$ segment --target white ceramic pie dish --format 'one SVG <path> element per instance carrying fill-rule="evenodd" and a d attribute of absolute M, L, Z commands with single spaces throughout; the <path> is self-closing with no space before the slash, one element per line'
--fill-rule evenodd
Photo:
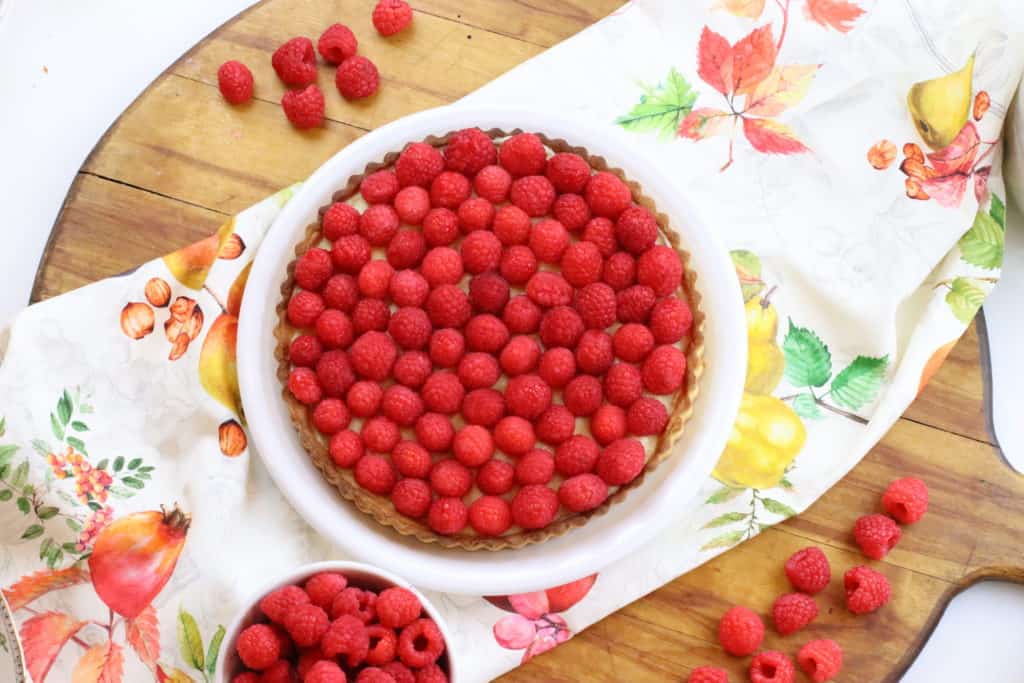
<path fill-rule="evenodd" d="M 658 171 L 656 165 L 614 134 L 559 116 L 531 111 L 456 106 L 429 110 L 400 119 L 363 136 L 330 159 L 309 178 L 282 211 L 263 239 L 251 271 L 241 309 L 237 350 L 240 387 L 253 442 L 275 482 L 294 507 L 318 532 L 354 557 L 403 575 L 418 586 L 447 592 L 469 594 L 511 594 L 551 587 L 593 573 L 629 554 L 676 521 L 689 506 L 723 450 L 742 396 L 746 362 L 746 329 L 740 290 L 730 256 L 679 189 Z M 276 374 L 274 330 L 281 284 L 295 248 L 319 210 L 350 178 L 405 144 L 468 127 L 533 130 L 581 146 L 625 171 L 669 217 L 691 257 L 705 314 L 705 367 L 700 393 L 685 431 L 673 448 L 673 456 L 660 465 L 627 499 L 585 525 L 555 539 L 520 549 L 494 552 L 447 549 L 402 536 L 381 525 L 343 499 L 312 464 L 291 423 Z"/>

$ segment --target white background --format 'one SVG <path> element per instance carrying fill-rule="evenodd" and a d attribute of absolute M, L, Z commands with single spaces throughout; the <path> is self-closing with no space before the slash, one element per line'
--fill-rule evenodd
<path fill-rule="evenodd" d="M 107 127 L 150 81 L 196 41 L 249 4 L 249 0 L 0 0 L 0 196 L 5 213 L 0 219 L 0 268 L 5 286 L 0 289 L 0 325 L 26 304 L 42 249 L 76 170 Z M 954 601 L 920 658 L 903 680 L 909 683 L 964 681 L 991 683 L 1018 683 L 1024 679 L 1020 669 L 1024 639 L 1024 590 L 1007 584 L 986 583 L 971 589 Z M 999 346 L 994 353 L 998 371 L 1002 348 L 1012 348 L 1020 336 L 1008 314 L 1009 306 L 1020 299 L 1003 289 L 996 304 L 987 306 L 991 328 L 999 329 Z M 1024 258 L 1022 254 L 1015 280 L 1024 279 Z"/>

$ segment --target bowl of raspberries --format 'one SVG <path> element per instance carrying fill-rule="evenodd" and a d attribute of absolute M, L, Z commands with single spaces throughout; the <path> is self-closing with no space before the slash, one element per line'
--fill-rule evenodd
<path fill-rule="evenodd" d="M 447 628 L 435 607 L 408 582 L 381 569 L 355 562 L 329 561 L 303 566 L 259 590 L 227 629 L 216 678 L 217 683 L 257 683 L 302 681 L 306 683 L 444 683 L 457 681 Z"/>

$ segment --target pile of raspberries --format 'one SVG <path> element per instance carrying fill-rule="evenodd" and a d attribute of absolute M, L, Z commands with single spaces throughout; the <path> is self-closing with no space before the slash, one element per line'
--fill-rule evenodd
<path fill-rule="evenodd" d="M 284 43 L 272 55 L 272 66 L 282 82 L 293 89 L 286 91 L 281 100 L 282 107 L 288 119 L 298 129 L 321 127 L 324 118 L 325 106 L 324 95 L 316 83 L 318 74 L 316 51 L 326 63 L 337 66 L 335 84 L 340 94 L 347 100 L 366 98 L 379 88 L 379 73 L 374 63 L 366 57 L 357 54 L 358 42 L 351 28 L 336 22 L 327 28 L 319 38 L 315 53 L 312 41 L 306 37 L 295 37 Z M 235 60 L 223 63 L 218 70 L 218 85 L 223 96 L 230 104 L 242 104 L 252 99 L 254 86 L 253 74 L 245 64 Z M 397 34 L 412 23 L 412 11 L 406 0 L 380 0 L 373 11 L 372 20 L 377 31 L 385 37 Z"/>
<path fill-rule="evenodd" d="M 782 637 L 801 631 L 818 616 L 819 609 L 813 596 L 825 590 L 831 581 L 831 567 L 824 553 L 818 547 L 808 547 L 793 554 L 785 564 L 785 574 L 796 591 L 779 597 L 774 603 L 771 612 L 775 628 Z M 863 516 L 854 524 L 854 539 L 868 558 L 880 559 L 894 546 L 902 534 L 892 517 L 907 526 L 920 520 L 928 509 L 928 490 L 924 482 L 915 478 L 902 478 L 891 483 L 882 497 L 882 506 L 891 517 L 877 514 Z M 769 650 L 759 651 L 765 634 L 765 625 L 757 613 L 745 606 L 734 606 L 725 613 L 719 624 L 718 636 L 723 649 L 731 655 L 742 657 L 753 655 L 749 671 L 750 683 L 793 683 L 796 674 L 792 659 L 783 652 Z M 844 573 L 845 606 L 854 615 L 864 615 L 876 611 L 889 602 L 892 588 L 885 575 L 867 566 L 857 566 Z M 821 683 L 834 679 L 842 668 L 842 649 L 833 639 L 817 639 L 806 643 L 796 654 L 797 663 L 811 681 Z M 702 665 L 691 672 L 686 683 L 728 683 L 728 674 L 720 668 Z"/>
<path fill-rule="evenodd" d="M 310 410 L 313 426 L 329 439 L 329 454 L 336 466 L 353 469 L 356 482 L 370 493 L 390 497 L 399 514 L 424 521 L 435 533 L 452 536 L 468 526 L 480 536 L 501 536 L 513 526 L 532 531 L 552 524 L 561 506 L 575 514 L 602 506 L 612 489 L 628 484 L 644 470 L 647 452 L 639 437 L 661 435 L 669 420 L 665 404 L 653 395 L 670 396 L 684 387 L 687 362 L 680 343 L 691 335 L 692 312 L 681 291 L 683 266 L 677 251 L 657 242 L 658 224 L 654 213 L 633 203 L 631 189 L 612 172 L 593 172 L 588 162 L 572 152 L 550 156 L 538 135 L 520 132 L 498 145 L 477 127 L 454 132 L 443 151 L 423 142 L 408 144 L 392 167 L 366 175 L 359 191 L 369 206 L 361 213 L 349 203 L 333 203 L 322 216 L 322 233 L 330 245 L 310 248 L 294 264 L 295 291 L 287 306 L 287 321 L 300 331 L 290 346 L 288 390 Z"/>
<path fill-rule="evenodd" d="M 446 648 L 442 633 L 436 623 L 422 614 L 422 606 L 414 593 L 402 587 L 390 587 L 378 592 L 349 585 L 345 576 L 335 572 L 321 572 L 308 579 L 303 586 L 289 585 L 271 592 L 260 600 L 259 609 L 265 620 L 246 627 L 237 638 L 236 651 L 246 671 L 233 676 L 232 683 L 336 683 L 444 683 L 448 682 Z"/>

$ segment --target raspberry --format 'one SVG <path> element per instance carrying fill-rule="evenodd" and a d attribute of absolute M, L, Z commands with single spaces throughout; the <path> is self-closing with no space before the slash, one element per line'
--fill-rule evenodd
<path fill-rule="evenodd" d="M 448 683 L 449 679 L 442 669 L 437 664 L 432 664 L 417 670 L 416 679 L 415 683 Z"/>
<path fill-rule="evenodd" d="M 615 254 L 618 247 L 618 243 L 615 236 L 615 227 L 611 220 L 603 217 L 599 217 L 589 220 L 585 226 L 581 237 L 583 241 L 592 243 L 598 248 L 599 252 L 603 258 L 607 258 Z"/>
<path fill-rule="evenodd" d="M 734 606 L 727 611 L 720 620 L 718 633 L 719 641 L 725 651 L 733 656 L 747 656 L 758 650 L 764 638 L 764 625 L 760 617 L 748 608 L 740 606 Z"/>
<path fill-rule="evenodd" d="M 481 312 L 500 314 L 509 300 L 509 284 L 502 276 L 492 272 L 487 272 L 474 276 L 469 283 L 469 300 L 474 309 Z"/>
<path fill-rule="evenodd" d="M 549 213 L 556 196 L 556 192 L 550 181 L 542 175 L 531 175 L 514 180 L 508 193 L 511 202 L 532 217 L 544 216 Z"/>
<path fill-rule="evenodd" d="M 366 209 L 360 219 L 359 232 L 368 242 L 372 246 L 387 246 L 398 230 L 400 224 L 400 220 L 396 211 L 392 206 L 385 204 L 375 204 Z"/>
<path fill-rule="evenodd" d="M 559 153 L 552 156 L 547 162 L 546 175 L 559 193 L 578 193 L 584 190 L 591 175 L 591 168 L 587 161 L 578 155 L 571 153 Z"/>
<path fill-rule="evenodd" d="M 366 448 L 372 451 L 380 453 L 389 453 L 399 441 L 401 437 L 398 427 L 395 423 L 383 416 L 376 416 L 367 420 L 363 425 L 360 432 Z"/>
<path fill-rule="evenodd" d="M 449 418 L 438 413 L 426 413 L 416 422 L 415 429 L 417 441 L 426 449 L 433 452 L 440 452 L 448 449 L 454 436 L 454 429 Z"/>
<path fill-rule="evenodd" d="M 468 515 L 467 507 L 459 498 L 449 497 L 442 497 L 434 500 L 429 508 L 427 520 L 430 528 L 435 532 L 441 535 L 452 535 L 458 533 L 466 526 Z M 403 662 L 414 665 L 405 658 L 400 652 Z"/>
<path fill-rule="evenodd" d="M 413 268 L 419 265 L 426 252 L 426 242 L 421 231 L 409 229 L 398 231 L 388 244 L 386 252 L 387 262 L 395 269 L 402 269 Z M 421 188 L 405 188 L 409 189 L 423 189 Z"/>
<path fill-rule="evenodd" d="M 682 263 L 679 256 L 672 248 L 661 245 L 655 245 L 643 253 L 637 261 L 637 277 L 639 282 L 652 288 L 657 296 L 665 296 L 672 293 L 680 287 L 683 271 Z"/>
<path fill-rule="evenodd" d="M 557 447 L 554 457 L 556 470 L 564 476 L 569 477 L 592 471 L 600 454 L 600 449 L 595 441 L 587 436 L 579 435 L 574 435 Z"/>
<path fill-rule="evenodd" d="M 797 662 L 800 667 L 809 678 L 817 683 L 822 683 L 835 679 L 842 669 L 843 658 L 841 648 L 835 641 L 828 639 L 822 639 L 809 642 L 801 648 L 797 655 Z"/>
<path fill-rule="evenodd" d="M 486 495 L 478 498 L 470 505 L 468 512 L 468 520 L 471 527 L 482 536 L 498 537 L 506 532 L 511 525 L 511 512 L 509 504 L 501 498 L 496 496 Z"/>
<path fill-rule="evenodd" d="M 351 417 L 347 408 L 342 400 L 335 398 L 330 398 L 320 401 L 316 406 L 312 415 L 313 424 L 318 431 L 328 436 L 338 432 L 348 427 Z"/>
<path fill-rule="evenodd" d="M 782 635 L 787 635 L 801 630 L 816 618 L 818 614 L 818 608 L 813 598 L 801 593 L 791 593 L 778 598 L 772 606 L 772 617 L 777 631 Z"/>
<path fill-rule="evenodd" d="M 307 675 L 316 663 L 326 660 L 319 646 L 303 649 L 300 653 L 296 668 L 301 681 Z"/>
<path fill-rule="evenodd" d="M 380 299 L 386 298 L 394 271 L 393 267 L 386 261 L 373 260 L 362 267 L 356 280 L 359 291 L 364 297 Z M 364 216 L 369 215 L 369 210 Z"/>
<path fill-rule="evenodd" d="M 894 480 L 888 487 L 882 497 L 882 504 L 887 513 L 903 524 L 912 524 L 920 520 L 928 510 L 928 489 L 925 483 L 919 479 L 911 477 Z"/>
<path fill-rule="evenodd" d="M 500 376 L 501 372 L 497 362 L 491 354 L 476 352 L 465 355 L 459 362 L 457 373 L 460 381 L 466 389 L 478 389 L 491 387 L 495 384 Z"/>
<path fill-rule="evenodd" d="M 562 405 L 552 405 L 543 412 L 536 420 L 535 427 L 537 438 L 546 443 L 553 445 L 559 445 L 568 439 L 573 435 L 575 427 L 575 418 L 571 412 Z"/>
<path fill-rule="evenodd" d="M 576 375 L 575 356 L 568 348 L 550 348 L 542 355 L 537 373 L 553 388 L 562 388 Z"/>
<path fill-rule="evenodd" d="M 288 359 L 293 365 L 301 367 L 309 367 L 314 366 L 321 355 L 323 350 L 321 343 L 315 336 L 309 335 L 301 335 L 294 338 L 289 346 Z"/>
<path fill-rule="evenodd" d="M 546 485 L 554 475 L 555 466 L 553 457 L 549 452 L 539 449 L 532 449 L 520 458 L 515 467 L 515 474 L 516 480 L 521 486 L 532 485 Z"/>
<path fill-rule="evenodd" d="M 515 480 L 515 468 L 507 462 L 492 458 L 483 464 L 478 471 L 476 481 L 477 486 L 484 494 L 493 495 L 501 495 L 511 490 Z"/>
<path fill-rule="evenodd" d="M 307 593 L 297 586 L 288 585 L 271 592 L 260 600 L 259 607 L 263 614 L 272 621 L 279 624 L 283 622 L 286 615 L 299 605 L 309 603 L 310 599 Z"/>
<path fill-rule="evenodd" d="M 651 312 L 649 326 L 655 342 L 659 344 L 672 344 L 682 339 L 689 331 L 693 321 L 691 309 L 684 300 L 672 297 L 667 297 L 656 302 Z"/>
<path fill-rule="evenodd" d="M 825 554 L 817 547 L 808 547 L 793 554 L 787 561 L 785 565 L 785 572 L 791 584 L 799 591 L 810 594 L 817 594 L 826 588 L 831 578 L 831 569 Z"/>
<path fill-rule="evenodd" d="M 308 647 L 319 643 L 327 629 L 329 622 L 328 616 L 324 609 L 314 604 L 303 604 L 295 607 L 285 616 L 284 625 L 295 644 L 301 647 Z"/>
<path fill-rule="evenodd" d="M 322 395 L 322 391 L 317 381 L 316 375 L 311 369 L 302 367 L 292 368 L 289 376 L 288 385 L 289 390 L 296 400 L 306 405 L 313 405 L 320 401 Z"/>
<path fill-rule="evenodd" d="M 432 371 L 432 364 L 428 355 L 422 352 L 405 352 L 399 356 L 393 368 L 393 375 L 396 381 L 403 385 L 414 388 L 420 387 Z"/>
<path fill-rule="evenodd" d="M 643 387 L 640 371 L 633 365 L 622 363 L 617 363 L 607 370 L 604 378 L 603 389 L 605 396 L 610 403 L 623 408 L 629 408 L 642 395 Z"/>
<path fill-rule="evenodd" d="M 558 306 L 545 313 L 541 321 L 539 335 L 546 348 L 559 347 L 574 347 L 579 341 L 584 332 L 584 324 L 578 313 L 572 308 L 568 306 Z"/>
<path fill-rule="evenodd" d="M 751 683 L 793 683 L 795 676 L 795 670 L 792 660 L 786 654 L 776 651 L 767 650 L 757 654 L 753 659 L 750 666 L 750 677 Z"/>
<path fill-rule="evenodd" d="M 462 278 L 464 270 L 462 258 L 457 250 L 444 246 L 438 246 L 429 250 L 424 257 L 421 267 L 421 273 L 432 288 L 444 284 L 457 284 Z"/>
<path fill-rule="evenodd" d="M 564 252 L 561 259 L 561 268 L 563 277 L 573 286 L 580 288 L 599 281 L 603 264 L 602 258 L 597 246 L 590 242 L 583 242 L 572 243 Z"/>
<path fill-rule="evenodd" d="M 377 91 L 380 79 L 378 69 L 372 61 L 360 54 L 347 58 L 338 65 L 335 77 L 335 86 L 344 99 L 358 99 L 368 97 Z"/>
<path fill-rule="evenodd" d="M 360 335 L 369 331 L 383 332 L 387 330 L 390 318 L 390 310 L 387 304 L 381 299 L 367 299 L 359 300 L 352 313 L 352 321 L 355 334 Z"/>
<path fill-rule="evenodd" d="M 295 673 L 288 661 L 283 660 L 279 660 L 265 670 L 259 679 L 260 683 L 294 683 L 295 679 Z"/>
<path fill-rule="evenodd" d="M 489 229 L 492 225 L 495 214 L 494 206 L 488 200 L 477 197 L 471 197 L 460 204 L 457 213 L 460 229 L 464 234 Z"/>
<path fill-rule="evenodd" d="M 456 459 L 467 467 L 477 467 L 488 461 L 494 453 L 494 444 L 490 431 L 480 425 L 469 425 L 460 429 L 455 435 L 453 443 L 453 452 Z"/>
<path fill-rule="evenodd" d="M 237 642 L 237 651 L 242 661 L 248 668 L 260 671 L 268 668 L 280 658 L 282 646 L 278 636 L 270 625 L 262 624 L 256 624 L 248 627 L 240 633 Z M 294 610 L 298 610 L 302 605 L 295 605 Z"/>
<path fill-rule="evenodd" d="M 617 315 L 620 321 L 627 323 L 631 322 L 644 323 L 655 303 L 656 298 L 654 292 L 649 287 L 641 285 L 635 285 L 618 292 L 617 297 Z"/>
<path fill-rule="evenodd" d="M 514 415 L 532 420 L 540 416 L 551 405 L 552 389 L 539 376 L 530 374 L 513 377 L 509 382 L 506 388 L 505 395 L 508 412 Z"/>
<path fill-rule="evenodd" d="M 635 439 L 619 439 L 609 444 L 601 453 L 596 464 L 596 472 L 608 486 L 622 486 L 632 481 L 644 470 L 646 455 L 643 445 Z"/>
<path fill-rule="evenodd" d="M 602 280 L 617 292 L 635 284 L 635 260 L 630 254 L 623 252 L 616 252 L 607 257 L 602 272 Z"/>
<path fill-rule="evenodd" d="M 489 165 L 480 170 L 476 175 L 473 182 L 473 186 L 477 195 L 494 204 L 498 204 L 506 200 L 512 181 L 511 175 L 502 167 L 495 165 Z"/>
<path fill-rule="evenodd" d="M 419 273 L 413 270 L 400 270 L 392 276 L 389 285 L 389 292 L 392 299 L 397 306 L 421 306 L 426 299 L 430 288 L 426 279 Z"/>
<path fill-rule="evenodd" d="M 395 659 L 397 647 L 397 636 L 394 630 L 380 624 L 375 624 L 367 627 L 367 633 L 370 639 L 370 648 L 365 659 L 366 663 L 375 666 L 388 663 Z M 380 680 L 384 683 L 394 683 L 394 679 L 380 669 L 376 669 L 381 677 Z M 374 670 L 374 667 L 361 671 L 359 681 L 369 671 Z M 378 616 L 380 608 L 380 601 L 378 597 Z"/>
<path fill-rule="evenodd" d="M 541 318 L 541 309 L 526 295 L 517 295 L 509 300 L 504 309 L 502 317 L 511 334 L 527 334 L 537 331 Z"/>
<path fill-rule="evenodd" d="M 380 0 L 375 7 L 372 14 L 372 22 L 381 36 L 391 36 L 405 29 L 412 22 L 413 16 L 412 9 L 405 0 Z"/>
<path fill-rule="evenodd" d="M 541 349 L 536 340 L 528 336 L 520 335 L 512 338 L 501 351 L 500 360 L 501 369 L 509 376 L 521 375 L 532 371 L 536 367 L 541 355 Z M 493 382 L 487 385 L 491 386 Z"/>
<path fill-rule="evenodd" d="M 679 389 L 684 382 L 686 370 L 686 358 L 680 349 L 674 346 L 663 345 L 655 348 L 647 357 L 643 363 L 641 372 L 645 388 L 653 394 L 669 394 Z"/>
<path fill-rule="evenodd" d="M 398 191 L 394 198 L 394 207 L 402 222 L 411 225 L 420 225 L 430 210 L 430 203 L 429 194 L 424 188 L 417 186 L 409 186 Z"/>
<path fill-rule="evenodd" d="M 429 355 L 434 364 L 444 367 L 453 367 L 457 365 L 463 356 L 465 348 L 465 341 L 462 334 L 458 330 L 452 329 L 441 329 L 434 332 L 430 340 Z"/>
<path fill-rule="evenodd" d="M 617 302 L 614 290 L 606 284 L 598 282 L 587 285 L 577 292 L 574 305 L 584 324 L 589 329 L 597 329 L 602 330 L 615 323 L 617 312 Z"/>
<path fill-rule="evenodd" d="M 529 238 L 529 246 L 540 261 L 554 264 L 558 263 L 569 245 L 570 238 L 568 233 L 563 225 L 554 219 L 544 219 L 533 225 Z"/>
<path fill-rule="evenodd" d="M 875 570 L 865 566 L 860 566 L 848 570 L 844 576 L 844 583 L 847 607 L 853 614 L 864 614 L 872 612 L 883 606 L 889 601 L 891 594 L 891 587 L 887 577 Z"/>
<path fill-rule="evenodd" d="M 614 219 L 629 207 L 632 200 L 631 190 L 618 176 L 608 172 L 599 172 L 589 178 L 584 189 L 584 196 L 594 215 Z"/>
<path fill-rule="evenodd" d="M 324 353 L 317 362 L 315 370 L 318 384 L 325 395 L 337 398 L 343 396 L 352 384 L 355 379 L 348 357 L 344 352 L 337 350 L 332 350 Z"/>
<path fill-rule="evenodd" d="M 367 454 L 358 461 L 354 468 L 355 479 L 362 488 L 379 495 L 386 495 L 392 491 L 396 481 L 396 475 L 393 467 L 389 459 L 379 455 Z M 364 442 L 366 430 L 364 426 Z"/>
<path fill-rule="evenodd" d="M 393 587 L 384 590 L 379 594 L 376 605 L 377 616 L 381 625 L 387 628 L 403 628 L 419 617 L 422 607 L 417 597 L 410 590 L 400 587 Z"/>
<path fill-rule="evenodd" d="M 348 407 L 354 415 L 361 417 L 369 417 L 377 413 L 383 395 L 383 391 L 378 383 L 369 381 L 362 381 L 354 383 L 348 393 L 346 399 Z"/>
<path fill-rule="evenodd" d="M 522 454 L 532 449 L 535 443 L 535 436 L 532 424 L 521 417 L 515 416 L 508 416 L 500 419 L 493 431 L 493 439 L 498 449 L 505 453 L 513 456 Z"/>
<path fill-rule="evenodd" d="M 422 225 L 422 231 L 427 244 L 434 246 L 443 246 L 451 244 L 459 234 L 458 221 L 457 215 L 449 209 L 443 208 L 433 208 L 424 217 Z"/>
<path fill-rule="evenodd" d="M 336 202 L 331 205 L 323 215 L 322 222 L 324 237 L 331 241 L 335 241 L 340 237 L 354 234 L 358 231 L 359 211 L 349 204 L 342 202 Z"/>
<path fill-rule="evenodd" d="M 546 308 L 568 305 L 572 301 L 573 290 L 572 286 L 562 278 L 560 274 L 549 272 L 538 272 L 530 278 L 526 286 L 526 292 L 530 299 L 539 305 Z"/>
<path fill-rule="evenodd" d="M 658 226 L 656 217 L 646 208 L 635 206 L 629 208 L 622 212 L 615 224 L 615 234 L 619 244 L 626 250 L 634 254 L 641 254 L 654 246 L 657 235 Z M 678 261 L 677 255 L 674 260 Z"/>
<path fill-rule="evenodd" d="M 514 177 L 535 175 L 543 172 L 546 162 L 546 150 L 539 137 L 532 133 L 520 133 L 510 137 L 501 144 L 498 154 L 499 164 Z"/>
<path fill-rule="evenodd" d="M 428 512 L 432 499 L 432 493 L 430 487 L 424 480 L 416 478 L 404 478 L 397 483 L 391 493 L 391 500 L 396 510 L 401 514 L 414 519 L 422 518 Z"/>
<path fill-rule="evenodd" d="M 360 185 L 360 192 L 364 200 L 369 204 L 386 204 L 391 202 L 400 189 L 397 177 L 393 171 L 387 170 L 379 170 L 364 177 Z"/>
<path fill-rule="evenodd" d="M 370 667 L 360 670 L 353 683 L 394 683 L 393 677 L 377 667 Z M 387 2 L 392 0 L 382 0 L 382 2 Z"/>
<path fill-rule="evenodd" d="M 502 245 L 496 236 L 491 232 L 482 229 L 471 232 L 463 241 L 460 248 L 462 260 L 465 270 L 472 274 L 478 274 L 487 271 L 497 269 L 502 257 Z"/>
<path fill-rule="evenodd" d="M 505 403 L 503 395 L 492 389 L 478 389 L 469 392 L 463 402 L 462 413 L 467 423 L 481 425 L 487 427 L 494 425 L 505 415 Z"/>
<path fill-rule="evenodd" d="M 510 284 L 521 285 L 527 282 L 537 272 L 538 266 L 536 257 L 529 247 L 522 245 L 514 245 L 507 248 L 502 255 L 500 263 L 500 273 Z"/>
<path fill-rule="evenodd" d="M 416 142 L 408 145 L 403 151 L 395 163 L 395 171 L 402 186 L 418 185 L 427 188 L 444 169 L 444 160 L 440 152 L 431 145 L 421 142 Z"/>
<path fill-rule="evenodd" d="M 421 308 L 403 307 L 394 313 L 389 323 L 388 331 L 391 336 L 404 350 L 419 350 L 427 346 L 432 330 L 431 323 L 426 313 Z"/>
<path fill-rule="evenodd" d="M 303 683 L 346 683 L 346 677 L 342 670 L 335 662 L 328 660 L 320 660 L 313 664 L 306 673 L 303 679 Z"/>
<path fill-rule="evenodd" d="M 351 275 L 343 274 L 332 275 L 324 286 L 322 295 L 327 306 L 331 308 L 335 308 L 347 313 L 351 312 L 359 298 L 358 289 L 355 280 Z"/>
<path fill-rule="evenodd" d="M 324 117 L 325 103 L 323 94 L 317 85 L 311 84 L 300 90 L 290 90 L 285 92 L 280 103 L 287 118 L 296 129 L 307 129 L 321 126 Z"/>
<path fill-rule="evenodd" d="M 347 587 L 336 597 L 332 607 L 332 618 L 336 620 L 345 614 L 357 619 L 364 625 L 376 620 L 376 594 L 372 592 L 353 587 Z"/>
<path fill-rule="evenodd" d="M 452 414 L 457 413 L 463 400 L 465 391 L 457 376 L 452 371 L 439 371 L 433 373 L 426 381 L 421 392 L 422 399 L 427 409 L 437 413 Z"/>
<path fill-rule="evenodd" d="M 381 332 L 370 331 L 364 333 L 354 342 L 349 350 L 349 358 L 355 371 L 365 378 L 378 381 L 382 381 L 388 377 L 397 355 L 397 350 L 390 337 Z"/>
<path fill-rule="evenodd" d="M 317 76 L 316 59 L 312 41 L 305 37 L 297 37 L 289 40 L 275 50 L 272 56 L 272 65 L 281 81 L 290 86 L 304 86 L 314 83 Z"/>
<path fill-rule="evenodd" d="M 382 410 L 389 419 L 401 426 L 412 426 L 424 411 L 424 406 L 421 397 L 407 387 L 397 384 L 389 387 L 385 390 L 382 400 Z"/>
<path fill-rule="evenodd" d="M 309 578 L 303 586 L 313 604 L 325 610 L 330 610 L 335 597 L 347 586 L 347 580 L 343 575 L 335 572 L 321 572 Z"/>
<path fill-rule="evenodd" d="M 601 405 L 603 397 L 601 383 L 597 378 L 587 375 L 578 375 L 567 383 L 563 391 L 563 400 L 566 406 L 574 415 L 583 416 L 591 415 Z"/>
<path fill-rule="evenodd" d="M 238 61 L 232 60 L 222 64 L 217 71 L 218 85 L 221 93 L 230 104 L 242 104 L 253 97 L 253 76 L 248 67 Z"/>
<path fill-rule="evenodd" d="M 416 675 L 407 667 L 399 661 L 394 661 L 387 664 L 383 667 L 384 671 L 392 676 L 394 683 L 416 683 Z"/>
<path fill-rule="evenodd" d="M 719 668 L 708 666 L 701 666 L 692 670 L 685 683 L 729 683 L 728 675 L 726 671 Z"/>
<path fill-rule="evenodd" d="M 612 337 L 602 330 L 589 329 L 584 331 L 576 348 L 576 364 L 581 371 L 594 375 L 602 375 L 611 365 L 613 360 Z"/>
<path fill-rule="evenodd" d="M 471 350 L 495 354 L 503 348 L 509 339 L 509 333 L 507 328 L 501 320 L 492 314 L 480 314 L 470 319 L 465 328 L 465 336 L 467 345 Z"/>
<path fill-rule="evenodd" d="M 590 209 L 583 197 L 577 194 L 561 194 L 555 201 L 552 207 L 552 214 L 568 231 L 573 232 L 581 230 L 591 218 Z"/>
<path fill-rule="evenodd" d="M 336 309 L 326 309 L 317 319 L 315 326 L 316 334 L 319 341 L 325 348 L 346 348 L 353 340 L 353 327 L 348 315 Z"/>
<path fill-rule="evenodd" d="M 290 323 L 296 327 L 302 328 L 312 326 L 324 309 L 324 303 L 322 297 L 314 292 L 306 291 L 298 291 L 290 298 L 287 308 L 287 316 Z"/>
<path fill-rule="evenodd" d="M 469 198 L 471 190 L 470 182 L 463 174 L 447 171 L 443 171 L 433 180 L 430 186 L 431 201 L 433 206 L 451 209 L 456 209 Z"/>
<path fill-rule="evenodd" d="M 342 654 L 347 655 L 349 666 L 355 666 L 364 659 L 369 647 L 369 638 L 363 621 L 350 614 L 341 614 L 332 621 L 322 639 L 321 648 L 325 657 L 334 658 Z"/>
<path fill-rule="evenodd" d="M 599 507 L 608 498 L 608 489 L 604 482 L 596 475 L 584 473 L 569 478 L 563 481 L 558 490 L 558 497 L 561 504 L 571 512 L 585 512 Z"/>
<path fill-rule="evenodd" d="M 866 557 L 877 560 L 881 559 L 896 546 L 901 537 L 901 531 L 898 525 L 889 517 L 880 514 L 864 515 L 856 520 L 853 531 L 854 539 Z"/>
<path fill-rule="evenodd" d="M 323 59 L 330 64 L 339 64 L 346 58 L 354 56 L 357 52 L 358 42 L 352 31 L 346 25 L 335 23 L 327 28 L 321 35 L 317 43 L 317 50 Z"/>
<path fill-rule="evenodd" d="M 532 225 L 529 215 L 519 207 L 512 205 L 501 207 L 496 213 L 493 220 L 493 230 L 495 234 L 504 245 L 508 246 L 526 243 L 530 236 Z"/>
<path fill-rule="evenodd" d="M 642 361 L 654 347 L 655 339 L 650 329 L 643 325 L 630 323 L 618 328 L 613 338 L 613 346 L 616 356 L 625 361 L 636 362 Z"/>
<path fill-rule="evenodd" d="M 426 310 L 433 324 L 437 327 L 444 328 L 448 327 L 455 328 L 462 327 L 469 319 L 472 313 L 470 304 L 466 293 L 455 285 L 446 284 L 438 287 L 429 294 L 426 303 Z"/>
<path fill-rule="evenodd" d="M 358 273 L 361 269 L 371 258 L 371 248 L 369 243 L 362 235 L 343 235 L 334 242 L 331 252 L 332 261 L 337 269 L 343 272 L 351 274 Z"/>
<path fill-rule="evenodd" d="M 365 454 L 362 440 L 358 434 L 349 430 L 343 430 L 333 435 L 329 441 L 328 452 L 333 462 L 339 467 L 350 468 Z"/>
<path fill-rule="evenodd" d="M 401 441 L 393 450 L 391 454 L 392 460 L 400 474 L 404 477 L 423 478 L 427 476 L 432 465 L 430 454 L 422 445 L 413 441 Z"/>
<path fill-rule="evenodd" d="M 476 174 L 485 167 L 496 163 L 497 157 L 497 150 L 491 138 L 478 128 L 468 128 L 452 134 L 444 151 L 446 169 L 471 176 Z"/>
<path fill-rule="evenodd" d="M 590 431 L 595 440 L 601 445 L 607 445 L 625 436 L 627 431 L 627 419 L 625 411 L 617 405 L 603 404 L 592 415 L 590 421 Z"/>
<path fill-rule="evenodd" d="M 547 486 L 539 485 L 527 485 L 520 488 L 514 497 L 511 504 L 512 519 L 515 524 L 527 530 L 544 528 L 553 521 L 558 511 L 559 503 L 557 494 Z"/>

